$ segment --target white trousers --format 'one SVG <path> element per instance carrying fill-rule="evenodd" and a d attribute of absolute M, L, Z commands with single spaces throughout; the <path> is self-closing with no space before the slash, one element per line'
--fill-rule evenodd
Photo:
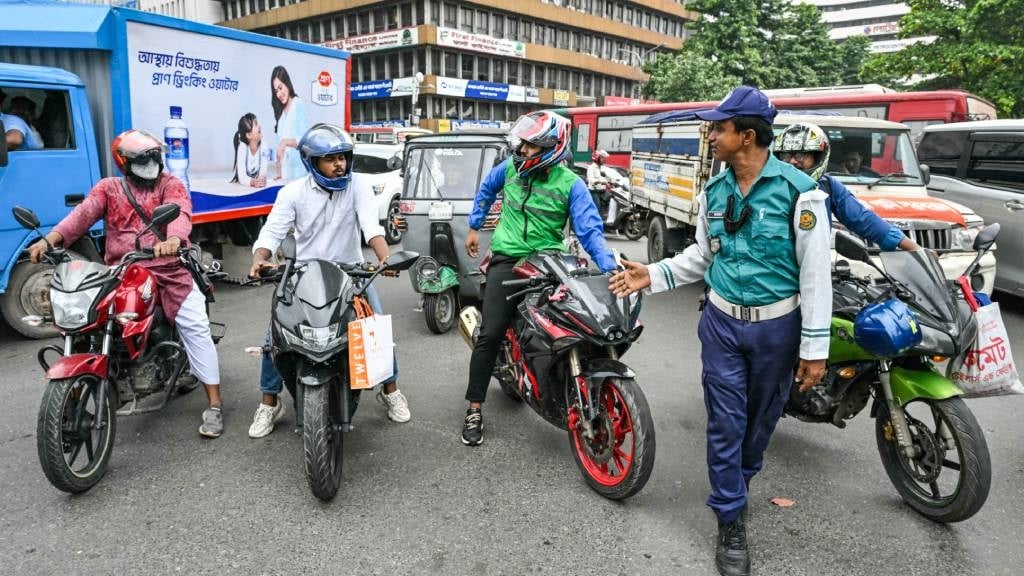
<path fill-rule="evenodd" d="M 192 290 L 182 304 L 176 316 L 175 321 L 181 340 L 188 357 L 192 373 L 201 383 L 211 385 L 219 385 L 220 379 L 218 355 L 212 339 L 204 296 L 193 281 Z"/>

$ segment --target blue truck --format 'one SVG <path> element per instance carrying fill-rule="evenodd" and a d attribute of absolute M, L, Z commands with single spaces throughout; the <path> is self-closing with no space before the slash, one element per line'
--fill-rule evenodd
<path fill-rule="evenodd" d="M 34 1 L 4 2 L 0 14 L 0 121 L 7 120 L 0 137 L 0 314 L 13 329 L 28 337 L 47 337 L 56 333 L 51 326 L 33 327 L 21 320 L 27 315 L 48 315 L 50 267 L 28 263 L 24 250 L 35 236 L 16 225 L 10 208 L 22 204 L 38 213 L 45 233 L 78 204 L 101 178 L 119 175 L 108 153 L 114 136 L 129 128 L 141 128 L 167 140 L 173 166 L 190 188 L 194 212 L 193 238 L 211 258 L 242 261 L 281 185 L 300 174 L 296 142 L 308 127 L 320 121 L 349 126 L 349 54 L 343 51 L 116 7 Z M 81 258 L 101 259 L 102 225 L 70 248 Z"/>

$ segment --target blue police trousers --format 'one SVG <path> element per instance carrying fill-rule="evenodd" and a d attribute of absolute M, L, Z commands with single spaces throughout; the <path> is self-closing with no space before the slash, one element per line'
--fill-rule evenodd
<path fill-rule="evenodd" d="M 747 504 L 747 488 L 751 479 L 763 466 L 763 455 L 788 397 L 793 381 L 793 369 L 799 354 L 801 327 L 801 316 L 799 308 L 780 318 L 758 322 L 752 322 L 735 319 L 708 302 L 703 311 L 699 324 L 698 335 L 702 344 L 702 380 L 707 416 L 707 459 L 711 493 L 707 501 L 721 522 L 731 522 L 739 517 Z"/>

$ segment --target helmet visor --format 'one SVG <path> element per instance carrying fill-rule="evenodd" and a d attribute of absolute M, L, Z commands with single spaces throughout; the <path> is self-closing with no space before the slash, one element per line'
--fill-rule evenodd
<path fill-rule="evenodd" d="M 519 118 L 510 130 L 510 135 L 518 140 L 528 142 L 542 148 L 548 148 L 556 146 L 558 142 L 557 130 L 552 130 L 547 116 L 526 115 Z"/>

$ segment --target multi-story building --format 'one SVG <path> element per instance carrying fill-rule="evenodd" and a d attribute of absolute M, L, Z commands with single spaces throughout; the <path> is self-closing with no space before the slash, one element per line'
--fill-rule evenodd
<path fill-rule="evenodd" d="M 168 16 L 212 24 L 218 23 L 224 19 L 224 10 L 220 1 L 216 0 L 132 0 L 138 5 L 133 7 L 143 11 L 162 14 Z"/>
<path fill-rule="evenodd" d="M 899 20 L 911 10 L 905 3 L 891 0 L 798 0 L 817 6 L 822 12 L 824 21 L 829 28 L 830 37 L 837 41 L 842 41 L 851 36 L 867 35 L 872 41 L 870 48 L 872 52 L 886 52 L 897 51 L 912 43 L 933 41 L 935 37 L 923 37 L 903 39 L 896 38 L 900 29 Z"/>
<path fill-rule="evenodd" d="M 434 129 L 456 122 L 494 123 L 513 119 L 524 112 L 541 107 L 620 103 L 639 96 L 639 88 L 647 78 L 640 68 L 659 52 L 677 52 L 685 38 L 684 23 L 697 15 L 683 8 L 684 0 L 347 0 L 223 0 L 226 19 L 222 25 L 349 50 L 352 54 L 352 124 L 401 122 L 418 115 L 423 125 Z"/>

